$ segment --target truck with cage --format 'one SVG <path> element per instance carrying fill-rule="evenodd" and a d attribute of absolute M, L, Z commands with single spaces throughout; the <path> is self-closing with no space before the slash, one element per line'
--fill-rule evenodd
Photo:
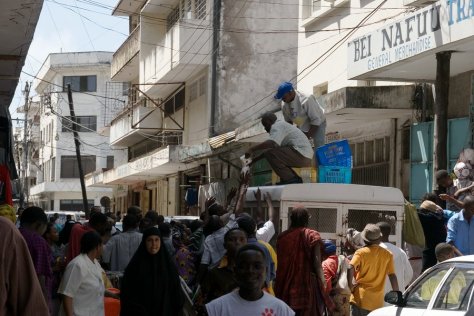
<path fill-rule="evenodd" d="M 246 199 L 246 208 L 252 213 L 256 212 L 257 202 L 254 194 L 259 188 L 263 195 L 267 192 L 271 193 L 273 209 L 280 215 L 276 228 L 277 234 L 289 228 L 289 213 L 294 206 L 303 205 L 308 209 L 310 215 L 309 227 L 318 231 L 323 239 L 334 240 L 342 252 L 345 242 L 346 231 L 351 227 L 361 232 L 366 224 L 384 221 L 392 225 L 392 232 L 389 241 L 402 248 L 402 229 L 404 218 L 404 206 L 405 200 L 401 191 L 397 188 L 349 184 L 317 183 L 304 183 L 279 186 L 251 187 L 247 190 Z M 262 207 L 266 208 L 266 203 L 262 203 Z"/>

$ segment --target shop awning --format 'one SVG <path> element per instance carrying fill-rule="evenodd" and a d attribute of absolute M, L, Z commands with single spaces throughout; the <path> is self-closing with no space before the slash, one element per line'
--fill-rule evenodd
<path fill-rule="evenodd" d="M 436 77 L 436 53 L 443 51 L 452 51 L 451 64 L 451 77 L 474 69 L 474 6 L 471 0 L 450 0 L 448 1 L 439 1 L 431 5 L 410 13 L 394 23 L 388 24 L 377 30 L 355 39 L 348 43 L 348 78 L 360 80 L 419 81 L 434 81 Z"/>

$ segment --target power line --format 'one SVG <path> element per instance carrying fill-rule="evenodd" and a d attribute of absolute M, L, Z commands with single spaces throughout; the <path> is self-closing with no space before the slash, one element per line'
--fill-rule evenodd
<path fill-rule="evenodd" d="M 334 53 L 335 49 L 344 44 L 347 39 L 358 29 L 363 25 L 363 23 L 372 17 L 378 9 L 376 8 L 371 12 L 358 23 L 356 27 L 355 27 L 321 55 L 321 56 L 307 66 L 302 70 L 295 76 L 288 81 L 292 81 L 298 77 L 297 83 L 303 79 L 317 67 L 315 67 L 302 77 L 300 77 L 303 73 L 314 65 L 318 66 L 320 63 L 316 65 L 319 61 L 323 62 L 325 60 L 333 53 Z M 275 91 L 272 92 L 245 109 L 241 112 L 236 114 L 236 116 L 242 115 L 249 109 L 254 107 L 259 104 L 266 99 L 273 96 Z M 383 20 L 383 21 L 393 18 L 405 12 L 401 12 L 396 15 L 389 18 Z M 273 103 L 273 100 L 263 106 L 264 108 Z M 379 7 L 383 5 L 387 0 L 383 0 L 379 6 Z M 258 112 L 258 109 L 256 112 L 252 112 L 251 115 L 252 115 Z M 380 23 L 382 20 L 381 20 L 374 23 Z"/>
<path fill-rule="evenodd" d="M 345 28 L 325 29 L 316 29 L 300 31 L 290 30 L 277 30 L 279 29 L 263 31 L 244 29 L 220 28 L 219 31 L 227 32 L 240 33 L 263 34 L 286 33 L 304 34 L 318 32 L 327 32 L 338 31 Z M 256 17 L 234 16 L 226 16 L 226 18 L 239 19 L 237 18 L 248 19 L 262 20 L 268 19 L 283 20 L 287 19 L 304 21 L 307 18 L 291 17 Z M 162 23 L 155 23 L 144 21 L 140 22 L 146 24 L 167 25 L 167 19 L 159 18 L 153 16 L 149 16 L 141 13 L 137 13 L 130 11 L 124 11 L 132 16 L 136 15 L 137 16 L 144 17 L 150 20 L 160 21 Z M 363 14 L 374 8 L 368 7 L 364 8 L 356 7 L 350 7 L 338 6 L 337 9 L 351 9 L 366 10 L 363 12 L 354 12 L 350 14 Z M 46 0 L 65 7 L 72 7 L 102 14 L 103 13 L 59 2 L 55 0 Z M 185 28 L 196 29 L 195 25 L 187 23 L 185 18 L 184 20 L 180 20 L 180 27 Z M 388 8 L 380 8 L 384 10 L 406 10 L 406 7 L 390 7 Z M 334 14 L 329 14 L 324 17 L 340 17 L 347 16 L 347 14 L 342 14 L 338 15 Z M 89 19 L 87 19 L 98 26 L 115 32 L 115 30 L 102 26 Z M 208 26 L 200 28 L 206 30 L 212 29 Z M 329 8 L 335 8 L 332 6 L 325 6 Z M 118 33 L 127 36 L 126 34 L 119 32 Z M 73 10 L 73 12 L 78 13 Z"/>

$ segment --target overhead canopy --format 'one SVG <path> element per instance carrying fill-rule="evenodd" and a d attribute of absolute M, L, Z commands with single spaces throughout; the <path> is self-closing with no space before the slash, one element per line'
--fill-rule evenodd
<path fill-rule="evenodd" d="M 348 43 L 348 79 L 367 80 L 415 81 L 434 81 L 436 77 L 436 53 L 443 51 L 453 51 L 451 62 L 451 77 L 456 75 L 474 69 L 474 6 L 471 0 L 452 0 L 438 2 L 406 15 L 401 19 L 356 39 Z"/>
<path fill-rule="evenodd" d="M 9 107 L 14 95 L 25 60 L 30 46 L 43 4 L 43 0 L 2 0 L 0 3 L 0 41 L 2 44 L 0 46 L 0 106 L 4 106 Z"/>

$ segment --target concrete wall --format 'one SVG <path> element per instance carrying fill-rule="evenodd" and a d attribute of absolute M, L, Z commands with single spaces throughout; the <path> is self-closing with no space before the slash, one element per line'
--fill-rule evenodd
<path fill-rule="evenodd" d="M 469 116 L 469 110 L 472 99 L 471 99 L 474 92 L 472 86 L 472 76 L 474 76 L 474 70 L 472 70 L 451 78 L 450 83 L 449 101 L 448 116 L 450 118 L 459 118 Z"/>
<path fill-rule="evenodd" d="M 370 1 L 357 0 L 353 1 L 336 1 L 336 3 L 322 0 L 320 9 L 314 13 L 312 18 L 305 19 L 303 9 L 308 7 L 309 0 L 300 0 L 301 11 L 300 16 L 301 20 L 298 38 L 298 73 L 302 72 L 298 79 L 298 89 L 307 93 L 313 93 L 315 87 L 327 84 L 328 93 L 347 86 L 367 86 L 367 81 L 347 80 L 347 43 L 353 38 L 360 36 L 378 28 L 408 9 L 397 0 L 387 0 L 383 5 L 364 25 L 347 38 L 342 41 L 340 46 L 338 42 L 346 36 L 376 7 L 380 4 L 382 0 Z M 383 82 L 383 86 L 395 83 Z M 370 83 L 370 85 L 378 85 L 378 83 Z"/>
<path fill-rule="evenodd" d="M 185 108 L 185 129 L 183 135 L 183 145 L 193 145 L 198 144 L 208 137 L 209 129 L 209 122 L 210 82 L 209 77 L 210 79 L 209 68 L 197 74 L 194 78 L 190 78 L 190 79 L 186 86 L 186 100 L 187 100 Z M 191 101 L 191 90 L 196 88 L 198 89 L 196 98 Z"/>
<path fill-rule="evenodd" d="M 215 132 L 218 134 L 232 130 L 246 122 L 256 118 L 265 111 L 277 109 L 279 105 L 273 99 L 274 91 L 281 82 L 296 77 L 297 57 L 297 34 L 298 0 L 287 0 L 282 4 L 269 4 L 262 2 L 242 2 L 230 0 L 223 0 L 222 15 L 222 27 L 219 56 L 218 71 L 219 98 L 216 113 Z M 264 99 L 260 104 L 256 104 L 260 99 Z"/>

